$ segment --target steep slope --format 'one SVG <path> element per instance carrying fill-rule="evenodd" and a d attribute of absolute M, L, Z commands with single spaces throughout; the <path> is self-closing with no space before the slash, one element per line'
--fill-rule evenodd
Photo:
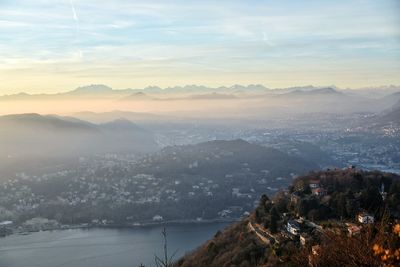
<path fill-rule="evenodd" d="M 391 241 L 391 246 L 399 249 L 400 239 L 391 234 L 391 229 L 395 220 L 400 214 L 400 177 L 392 174 L 347 169 L 311 173 L 295 180 L 289 190 L 278 193 L 271 201 L 265 194 L 261 199 L 259 205 L 250 216 L 218 233 L 214 237 L 196 250 L 176 262 L 175 266 L 185 267 L 250 266 L 306 266 L 311 262 L 316 266 L 382 266 L 379 257 L 375 257 L 373 251 L 373 244 L 384 242 L 386 247 Z M 360 223 L 357 215 L 366 213 L 374 218 L 378 223 L 366 224 Z M 310 187 L 326 190 L 326 194 L 319 196 L 314 194 Z M 293 232 L 289 225 L 300 229 Z"/>
<path fill-rule="evenodd" d="M 269 247 L 258 239 L 257 236 L 248 230 L 248 219 L 246 219 L 230 226 L 223 231 L 215 234 L 214 238 L 207 242 L 191 253 L 176 262 L 175 267 L 220 267 L 241 266 L 245 267 L 264 266 L 259 263 L 266 261 L 266 256 L 273 252 Z"/>
<path fill-rule="evenodd" d="M 376 130 L 383 132 L 387 131 L 387 129 L 391 129 L 390 132 L 397 133 L 398 133 L 400 125 L 400 99 L 399 101 L 393 105 L 389 108 L 386 109 L 381 112 L 373 114 L 373 115 L 366 118 L 361 122 L 361 124 L 366 125 L 368 125 L 371 129 Z"/>
<path fill-rule="evenodd" d="M 400 124 L 400 101 L 399 101 L 389 109 L 382 113 L 377 119 L 378 122 L 385 123 L 393 123 Z"/>

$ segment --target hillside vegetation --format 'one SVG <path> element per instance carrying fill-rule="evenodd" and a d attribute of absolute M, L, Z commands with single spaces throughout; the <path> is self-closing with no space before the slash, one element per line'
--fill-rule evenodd
<path fill-rule="evenodd" d="M 314 172 L 294 180 L 289 189 L 278 193 L 271 199 L 264 194 L 257 208 L 249 217 L 217 234 L 209 241 L 177 262 L 176 266 L 186 267 L 191 266 L 236 266 L 240 267 L 251 266 L 395 266 L 399 264 L 400 243 L 398 222 L 400 207 L 400 183 L 399 176 L 391 174 L 378 172 L 367 172 L 352 168 L 344 170 L 331 170 L 320 172 Z"/>

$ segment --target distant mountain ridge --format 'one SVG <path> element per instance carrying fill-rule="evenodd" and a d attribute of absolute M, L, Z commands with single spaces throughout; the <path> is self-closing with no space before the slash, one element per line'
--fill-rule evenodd
<path fill-rule="evenodd" d="M 343 93 L 335 89 L 330 87 L 325 87 L 327 88 L 320 88 L 309 90 L 304 90 L 300 89 L 287 93 L 294 95 L 294 94 L 299 95 L 343 95 Z"/>
<path fill-rule="evenodd" d="M 153 114 L 151 113 L 135 112 L 115 110 L 114 111 L 98 113 L 93 112 L 89 111 L 85 111 L 79 112 L 72 114 L 73 117 L 79 118 L 83 120 L 92 122 L 93 123 L 101 123 L 99 124 L 105 123 L 116 120 L 122 119 L 126 119 L 132 121 L 141 122 L 145 121 L 149 122 L 171 120 L 173 117 Z"/>
<path fill-rule="evenodd" d="M 377 120 L 378 122 L 383 123 L 395 123 L 400 124 L 400 99 L 396 104 L 382 113 L 378 115 Z"/>
<path fill-rule="evenodd" d="M 205 142 L 193 145 L 188 145 L 176 147 L 167 147 L 163 149 L 149 160 L 159 168 L 155 171 L 161 174 L 170 173 L 177 174 L 187 171 L 190 163 L 197 162 L 198 166 L 196 169 L 191 169 L 190 172 L 201 169 L 203 175 L 207 174 L 213 176 L 218 174 L 225 175 L 227 172 L 244 168 L 244 167 L 252 169 L 262 170 L 268 169 L 271 176 L 276 175 L 281 175 L 283 170 L 289 175 L 291 173 L 304 173 L 310 170 L 319 168 L 315 162 L 305 160 L 299 157 L 291 156 L 276 149 L 249 143 L 241 139 L 235 140 L 217 140 Z M 219 160 L 214 162 L 213 158 Z M 180 160 L 175 160 L 175 158 L 180 158 Z M 176 165 L 180 166 L 177 169 Z"/>
<path fill-rule="evenodd" d="M 248 118 L 261 117 L 261 113 L 270 116 L 276 114 L 323 113 L 344 114 L 366 112 L 373 114 L 383 111 L 398 101 L 400 97 L 397 93 L 393 93 L 395 87 L 388 89 L 381 89 L 387 92 L 379 97 L 371 98 L 371 88 L 366 93 L 346 90 L 342 90 L 334 86 L 323 87 L 311 86 L 296 87 L 277 89 L 270 89 L 262 85 L 235 85 L 228 87 L 210 87 L 193 85 L 169 87 L 164 89 L 155 86 L 147 87 L 143 89 L 126 89 L 116 90 L 104 85 L 91 85 L 78 88 L 70 92 L 55 94 L 29 95 L 23 94 L 0 97 L 0 102 L 4 102 L 14 110 L 42 112 L 54 112 L 52 101 L 71 101 L 75 113 L 83 110 L 98 111 L 105 111 L 103 107 L 113 110 L 120 110 L 137 111 L 143 108 L 154 113 L 182 116 L 200 117 L 213 114 L 222 117 L 242 116 Z M 24 106 L 20 106 L 19 101 L 32 101 L 32 109 L 28 109 Z M 1 113 L 8 112 L 5 104 Z"/>
<path fill-rule="evenodd" d="M 153 100 L 156 98 L 151 97 L 147 94 L 143 92 L 136 92 L 134 93 L 133 93 L 120 99 L 120 101 L 128 101 L 145 100 Z"/>
<path fill-rule="evenodd" d="M 70 119 L 65 119 L 59 116 L 45 115 L 40 115 L 36 113 L 28 113 L 26 114 L 14 114 L 10 115 L 0 116 L 0 125 L 7 124 L 17 126 L 19 125 L 26 128 L 35 127 L 39 127 L 42 129 L 47 129 L 55 131 L 62 130 L 76 130 L 93 131 L 97 131 L 96 126 L 87 122 L 80 121 L 78 120 L 74 121 Z"/>
<path fill-rule="evenodd" d="M 143 132 L 148 132 L 148 131 L 140 127 L 134 123 L 129 120 L 125 119 L 117 119 L 106 123 L 100 124 L 98 125 L 102 128 L 108 129 L 111 130 L 115 129 L 124 130 L 131 130 Z"/>
<path fill-rule="evenodd" d="M 157 146 L 152 133 L 127 120 L 116 120 L 102 124 L 96 124 L 69 117 L 33 114 L 21 114 L 0 116 L 0 147 L 2 147 L 2 153 L 13 157 L 38 156 L 45 157 L 49 155 L 52 157 L 62 157 L 79 156 L 100 153 L 130 153 L 151 152 L 156 150 Z"/>
<path fill-rule="evenodd" d="M 33 97 L 49 97 L 72 96 L 83 96 L 118 95 L 124 95 L 126 96 L 138 94 L 158 94 L 162 93 L 185 94 L 210 93 L 256 93 L 260 94 L 267 93 L 302 93 L 325 94 L 330 94 L 371 95 L 376 91 L 381 93 L 381 97 L 398 92 L 400 92 L 400 86 L 385 86 L 373 88 L 351 89 L 340 89 L 334 86 L 323 87 L 307 86 L 300 86 L 296 87 L 272 89 L 260 84 L 241 85 L 237 84 L 231 86 L 209 87 L 201 85 L 188 85 L 162 88 L 157 86 L 150 86 L 140 89 L 134 89 L 130 88 L 122 89 L 114 89 L 106 85 L 100 84 L 91 84 L 93 85 L 82 86 L 70 91 L 62 93 L 48 94 L 29 94 L 21 92 L 16 94 L 0 96 L 1 100 L 29 99 Z"/>
<path fill-rule="evenodd" d="M 192 95 L 187 98 L 194 99 L 233 99 L 238 98 L 233 95 L 229 94 L 223 94 L 214 92 L 212 93 L 206 94 Z"/>
<path fill-rule="evenodd" d="M 110 94 L 114 92 L 115 90 L 108 86 L 100 84 L 96 84 L 92 85 L 79 87 L 76 89 L 72 91 L 66 93 L 64 94 L 73 95 L 94 94 Z"/>

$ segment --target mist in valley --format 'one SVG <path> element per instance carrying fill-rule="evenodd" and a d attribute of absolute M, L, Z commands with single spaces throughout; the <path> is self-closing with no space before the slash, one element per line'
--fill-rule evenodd
<path fill-rule="evenodd" d="M 177 1 L 48 1 L 0 1 L 0 81 L 0 266 L 76 267 L 119 266 L 217 267 L 224 266 L 387 266 L 397 266 L 400 252 L 400 160 L 399 5 L 395 0 L 375 1 Z M 166 255 L 162 260 L 155 255 Z"/>

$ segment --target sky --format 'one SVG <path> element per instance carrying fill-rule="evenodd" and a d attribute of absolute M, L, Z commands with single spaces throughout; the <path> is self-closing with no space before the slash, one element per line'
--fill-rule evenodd
<path fill-rule="evenodd" d="M 240 1 L 148 0 L 144 1 L 126 0 L 0 0 L 0 94 L 26 93 L 51 93 L 67 91 L 86 84 L 106 84 L 114 88 L 141 88 L 152 85 L 164 87 L 189 84 L 200 84 L 210 86 L 228 86 L 234 84 L 262 84 L 270 88 L 275 88 L 302 85 L 333 85 L 353 88 L 395 84 L 400 86 L 400 0 L 318 0 L 296 1 L 288 0 L 272 1 L 254 0 Z"/>

